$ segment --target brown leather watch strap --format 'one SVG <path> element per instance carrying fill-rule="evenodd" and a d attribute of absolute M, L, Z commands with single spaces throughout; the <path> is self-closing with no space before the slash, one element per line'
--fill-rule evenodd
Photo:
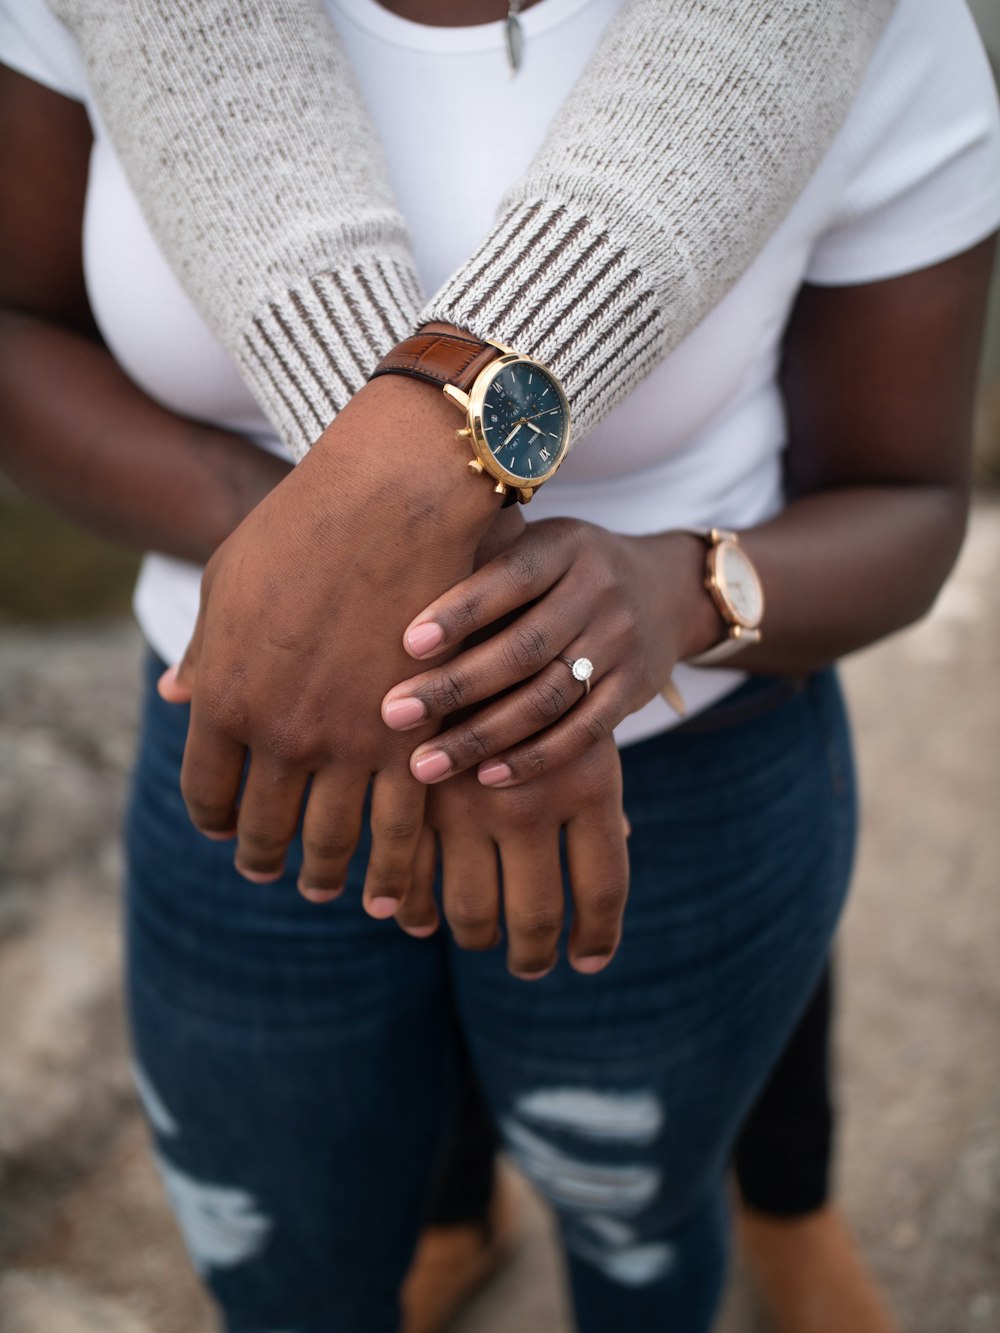
<path fill-rule="evenodd" d="M 478 339 L 440 332 L 421 331 L 403 340 L 380 361 L 370 378 L 389 373 L 408 375 L 441 386 L 451 384 L 468 393 L 480 372 L 501 354 L 497 348 Z"/>

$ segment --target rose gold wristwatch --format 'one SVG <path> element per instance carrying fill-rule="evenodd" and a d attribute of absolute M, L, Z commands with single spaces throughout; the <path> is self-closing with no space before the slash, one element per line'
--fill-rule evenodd
<path fill-rule="evenodd" d="M 687 660 L 688 664 L 696 666 L 710 665 L 720 662 L 749 644 L 759 642 L 764 611 L 764 594 L 758 573 L 735 532 L 713 528 L 711 529 L 683 529 L 707 542 L 705 585 L 728 630 L 726 637 L 717 645 Z"/>

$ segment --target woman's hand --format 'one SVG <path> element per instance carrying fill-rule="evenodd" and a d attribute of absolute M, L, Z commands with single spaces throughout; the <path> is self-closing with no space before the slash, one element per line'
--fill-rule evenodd
<path fill-rule="evenodd" d="M 501 941 L 498 851 L 503 881 L 503 907 L 509 971 L 527 981 L 539 978 L 555 965 L 566 905 L 560 854 L 560 831 L 564 831 L 573 913 L 568 952 L 571 965 L 582 974 L 596 973 L 609 963 L 618 945 L 628 885 L 627 825 L 623 815 L 620 759 L 610 735 L 569 768 L 546 774 L 529 786 L 489 791 L 470 772 L 429 792 L 425 819 L 440 841 L 443 866 L 443 907 L 457 945 L 470 950 L 490 949 Z M 438 922 L 433 891 L 434 858 L 425 856 L 413 886 L 396 913 L 396 920 L 406 931 L 421 937 L 432 933 Z"/>
<path fill-rule="evenodd" d="M 412 657 L 430 657 L 447 651 L 514 612 L 517 618 L 487 639 L 440 666 L 394 686 L 383 699 L 382 717 L 393 731 L 425 726 L 462 708 L 464 719 L 413 751 L 410 770 L 423 782 L 436 782 L 477 765 L 479 781 L 489 786 L 513 786 L 581 757 L 608 737 L 625 716 L 643 706 L 666 685 L 677 662 L 720 640 L 724 626 L 703 586 L 704 543 L 682 531 L 632 538 L 577 520 L 555 519 L 532 523 L 512 546 L 432 603 L 409 625 L 403 640 Z M 589 695 L 562 659 L 586 656 L 595 664 Z"/>

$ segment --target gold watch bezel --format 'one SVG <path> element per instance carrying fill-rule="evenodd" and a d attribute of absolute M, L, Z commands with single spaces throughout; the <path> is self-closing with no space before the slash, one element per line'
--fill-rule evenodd
<path fill-rule="evenodd" d="M 747 631 L 758 631 L 764 620 L 765 600 L 763 587 L 758 572 L 736 536 L 718 534 L 709 548 L 705 583 L 723 618 L 731 627 Z M 749 575 L 756 590 L 758 605 L 758 614 L 751 618 L 740 613 L 731 598 L 723 565 L 723 557 L 727 549 L 737 552 L 744 569 Z"/>
<path fill-rule="evenodd" d="M 537 489 L 552 478 L 568 454 L 571 431 L 570 407 L 559 380 L 549 368 L 534 358 L 514 351 L 500 344 L 495 344 L 502 354 L 481 371 L 467 394 L 452 385 L 444 385 L 444 395 L 465 411 L 467 426 L 457 434 L 469 440 L 474 452 L 470 467 L 487 473 L 498 482 L 498 488 L 517 490 L 522 503 L 526 503 Z M 509 471 L 495 457 L 486 438 L 483 420 L 485 398 L 494 379 L 504 370 L 515 363 L 531 366 L 543 372 L 555 389 L 563 412 L 564 430 L 557 454 L 550 467 L 537 477 L 527 478 Z"/>

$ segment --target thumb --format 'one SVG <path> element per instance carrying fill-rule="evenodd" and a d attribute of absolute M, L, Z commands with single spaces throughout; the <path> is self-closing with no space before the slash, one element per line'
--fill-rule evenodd
<path fill-rule="evenodd" d="M 179 664 L 169 666 L 157 681 L 157 690 L 161 698 L 168 703 L 180 705 L 190 703 L 194 692 L 201 638 L 201 617 L 200 615 L 194 634 Z"/>

